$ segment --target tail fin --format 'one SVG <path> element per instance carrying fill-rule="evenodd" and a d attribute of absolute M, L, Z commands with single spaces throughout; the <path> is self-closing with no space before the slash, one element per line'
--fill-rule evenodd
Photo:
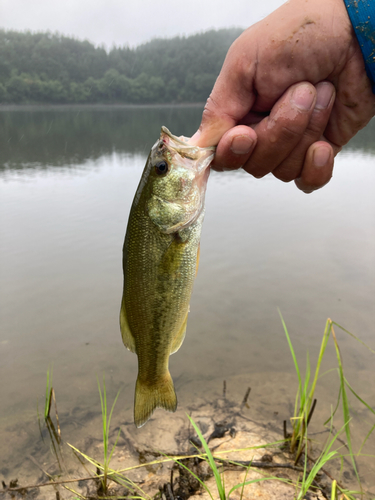
<path fill-rule="evenodd" d="M 140 427 L 144 425 L 151 416 L 155 408 L 159 407 L 171 412 L 175 412 L 177 407 L 177 399 L 172 379 L 169 370 L 164 378 L 164 379 L 157 384 L 152 386 L 142 383 L 138 378 L 136 383 L 134 413 L 134 420 L 136 427 Z"/>

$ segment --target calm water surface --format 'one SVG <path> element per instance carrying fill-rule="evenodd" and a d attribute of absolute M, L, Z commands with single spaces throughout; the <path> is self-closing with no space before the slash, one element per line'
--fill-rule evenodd
<path fill-rule="evenodd" d="M 8 481 L 20 467 L 30 467 L 26 458 L 38 437 L 36 404 L 42 408 L 47 368 L 53 365 L 53 378 L 63 429 L 76 410 L 85 410 L 86 419 L 100 411 L 96 378 L 105 371 L 110 399 L 121 388 L 116 419 L 131 420 L 137 358 L 123 347 L 117 322 L 122 288 L 121 250 L 130 206 L 150 148 L 158 136 L 162 123 L 176 134 L 192 135 L 199 123 L 201 108 L 158 108 L 75 107 L 1 109 L 0 116 L 0 281 L 0 440 L 5 451 L 0 458 L 0 476 Z M 375 349 L 375 122 L 370 123 L 337 158 L 334 177 L 325 189 L 308 196 L 298 191 L 293 184 L 284 184 L 270 176 L 258 181 L 244 173 L 212 173 L 208 184 L 206 217 L 202 234 L 200 268 L 193 293 L 187 335 L 181 350 L 171 358 L 171 369 L 181 406 L 187 407 L 197 397 L 217 398 L 223 379 L 227 379 L 228 393 L 242 394 L 247 387 L 238 387 L 239 378 L 252 388 L 252 404 L 263 409 L 265 418 L 279 410 L 281 421 L 289 418 L 297 385 L 294 369 L 277 310 L 281 310 L 293 340 L 294 347 L 303 367 L 307 350 L 314 366 L 326 320 L 329 316 Z M 352 338 L 337 330 L 348 381 L 374 409 L 375 405 L 375 356 Z M 338 393 L 337 374 L 332 372 L 320 381 L 316 422 L 320 425 L 329 415 Z M 353 400 L 355 412 L 353 427 L 357 449 L 374 422 Z M 365 462 L 361 473 L 369 487 L 375 488 L 375 457 Z M 326 370 L 336 366 L 334 347 L 330 345 L 323 365 Z M 371 437 L 362 452 L 375 454 L 375 439 Z M 156 412 L 154 423 L 163 418 L 163 411 Z"/>

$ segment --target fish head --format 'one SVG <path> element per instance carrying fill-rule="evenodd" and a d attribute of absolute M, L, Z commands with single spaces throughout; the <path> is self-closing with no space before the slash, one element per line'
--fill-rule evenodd
<path fill-rule="evenodd" d="M 151 219 L 161 231 L 168 234 L 179 231 L 195 222 L 203 211 L 206 187 L 210 170 L 209 167 L 214 155 L 215 147 L 201 148 L 189 144 L 187 139 L 183 137 L 177 137 L 170 133 L 166 127 L 162 127 L 160 138 L 152 148 L 148 161 L 148 183 L 150 188 L 149 197 L 146 208 Z"/>

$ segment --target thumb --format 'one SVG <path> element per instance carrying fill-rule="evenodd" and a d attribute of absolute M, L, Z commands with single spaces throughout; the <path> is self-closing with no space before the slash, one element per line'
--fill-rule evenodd
<path fill-rule="evenodd" d="M 221 71 L 218 77 L 211 93 L 207 101 L 204 109 L 200 126 L 198 130 L 191 139 L 190 143 L 201 147 L 216 146 L 225 132 L 237 125 L 247 114 L 251 109 L 254 103 L 255 99 L 253 88 L 253 83 L 255 72 L 255 63 L 251 64 L 251 54 L 246 53 L 242 45 L 240 36 L 232 45 L 228 52 Z"/>

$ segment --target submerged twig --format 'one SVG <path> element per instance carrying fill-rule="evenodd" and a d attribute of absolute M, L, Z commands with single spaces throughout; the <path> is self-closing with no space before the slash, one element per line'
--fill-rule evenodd
<path fill-rule="evenodd" d="M 284 439 L 286 440 L 288 439 L 287 432 L 287 422 L 285 419 L 283 422 L 283 431 Z"/>
<path fill-rule="evenodd" d="M 307 428 L 311 420 L 312 416 L 314 412 L 317 401 L 317 399 L 314 399 L 313 403 L 310 410 L 307 420 Z"/>
<path fill-rule="evenodd" d="M 72 483 L 82 481 L 95 480 L 96 478 L 95 476 L 92 476 L 88 477 L 71 479 L 56 481 L 51 481 L 44 483 L 30 485 L 22 486 L 23 487 L 10 488 L 10 487 L 3 490 L 0 490 L 0 493 L 4 493 L 14 491 L 18 491 L 26 489 L 31 489 L 43 487 L 48 486 L 53 486 L 61 484 Z"/>
<path fill-rule="evenodd" d="M 247 391 L 246 391 L 245 395 L 241 404 L 241 408 L 246 405 L 248 408 L 248 406 L 247 402 L 250 394 L 251 388 L 252 387 L 248 387 Z"/>
<path fill-rule="evenodd" d="M 170 484 L 172 495 L 174 495 L 173 486 L 173 468 L 171 469 L 170 478 Z"/>
<path fill-rule="evenodd" d="M 247 461 L 233 460 L 234 461 L 218 458 L 219 457 L 214 457 L 215 460 L 219 461 L 225 465 L 240 466 L 260 468 L 266 468 L 270 469 L 275 468 L 280 468 L 289 469 L 300 472 L 302 472 L 305 470 L 303 468 L 290 464 L 272 463 L 259 461 L 255 461 L 251 460 Z"/>

